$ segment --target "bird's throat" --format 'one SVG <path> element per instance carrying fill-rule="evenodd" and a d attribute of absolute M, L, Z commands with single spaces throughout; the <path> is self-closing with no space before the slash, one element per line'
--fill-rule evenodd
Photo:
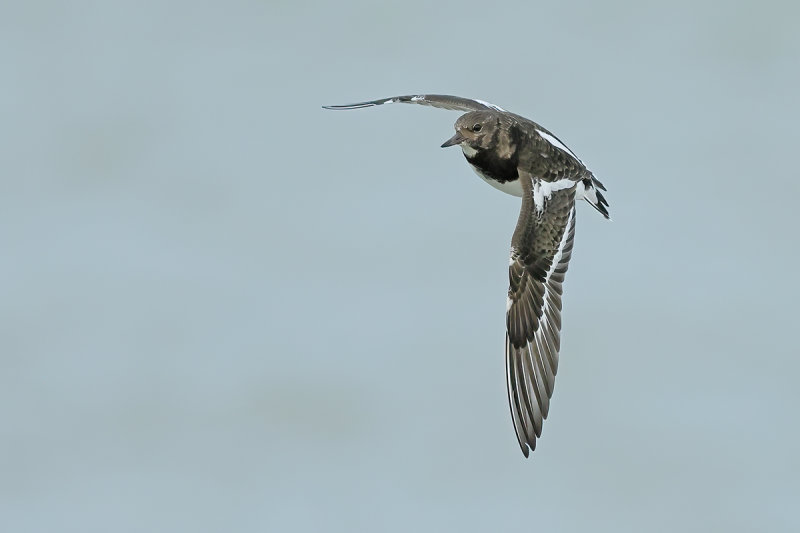
<path fill-rule="evenodd" d="M 498 157 L 494 150 L 477 150 L 473 148 L 462 145 L 462 149 L 467 160 L 481 175 L 488 179 L 503 183 L 517 180 L 519 176 L 517 166 L 517 161 L 515 157 L 507 158 Z"/>

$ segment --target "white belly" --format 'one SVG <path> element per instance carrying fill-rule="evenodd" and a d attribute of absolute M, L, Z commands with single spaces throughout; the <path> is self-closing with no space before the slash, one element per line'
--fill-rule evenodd
<path fill-rule="evenodd" d="M 476 167 L 470 164 L 470 166 L 477 175 L 487 183 L 493 187 L 503 192 L 514 196 L 521 197 L 523 196 L 523 190 L 521 185 L 519 179 L 509 182 L 501 183 L 495 180 L 488 178 Z"/>

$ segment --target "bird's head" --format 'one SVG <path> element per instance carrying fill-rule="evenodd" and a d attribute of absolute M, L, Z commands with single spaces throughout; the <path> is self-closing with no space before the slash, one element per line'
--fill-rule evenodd
<path fill-rule="evenodd" d="M 493 144 L 497 139 L 497 131 L 500 127 L 500 121 L 496 112 L 490 111 L 473 111 L 461 116 L 455 123 L 456 134 L 440 146 L 444 148 L 456 145 L 460 145 L 465 152 L 486 150 L 491 149 Z"/>

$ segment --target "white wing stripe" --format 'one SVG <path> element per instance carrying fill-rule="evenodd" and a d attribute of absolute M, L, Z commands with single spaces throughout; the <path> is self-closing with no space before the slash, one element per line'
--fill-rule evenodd
<path fill-rule="evenodd" d="M 580 161 L 574 153 L 565 145 L 561 141 L 551 134 L 542 130 L 536 129 L 537 133 L 548 142 L 555 147 L 565 152 L 576 159 L 576 160 Z"/>
<path fill-rule="evenodd" d="M 559 329 L 557 324 L 551 324 L 551 316 L 554 316 L 561 309 L 553 309 L 555 300 L 558 295 L 551 292 L 549 282 L 553 274 L 558 267 L 563 256 L 563 252 L 575 221 L 576 206 L 573 204 L 557 251 L 553 258 L 551 265 L 547 272 L 544 285 L 543 308 L 542 317 L 539 328 L 535 333 L 535 338 L 549 344 L 549 340 L 544 330 L 546 327 L 550 327 L 554 335 L 559 335 Z M 558 360 L 558 346 L 550 346 L 555 359 L 556 365 Z M 554 367 L 552 372 L 555 376 L 558 367 Z"/>
<path fill-rule="evenodd" d="M 569 214 L 568 218 L 559 246 L 546 275 L 545 282 L 545 297 L 547 296 L 548 290 L 546 282 L 549 280 L 556 269 L 563 255 L 563 251 L 567 241 L 568 241 L 571 227 L 574 223 L 575 215 L 575 205 L 573 204 Z"/>
<path fill-rule="evenodd" d="M 475 99 L 473 100 L 492 109 L 503 112 L 505 111 L 504 109 L 496 105 L 482 100 Z"/>

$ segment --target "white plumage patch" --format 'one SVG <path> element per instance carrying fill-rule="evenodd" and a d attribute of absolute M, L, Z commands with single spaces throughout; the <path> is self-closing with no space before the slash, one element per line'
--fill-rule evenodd
<path fill-rule="evenodd" d="M 518 197 L 522 197 L 524 193 L 519 179 L 512 181 L 501 183 L 496 180 L 487 177 L 476 167 L 470 164 L 470 166 L 477 175 L 484 181 L 493 187 L 507 194 Z"/>
<path fill-rule="evenodd" d="M 550 198 L 554 192 L 570 188 L 576 185 L 576 181 L 569 179 L 563 179 L 551 182 L 535 179 L 533 182 L 533 198 L 536 209 L 541 212 L 544 208 L 545 200 Z"/>

